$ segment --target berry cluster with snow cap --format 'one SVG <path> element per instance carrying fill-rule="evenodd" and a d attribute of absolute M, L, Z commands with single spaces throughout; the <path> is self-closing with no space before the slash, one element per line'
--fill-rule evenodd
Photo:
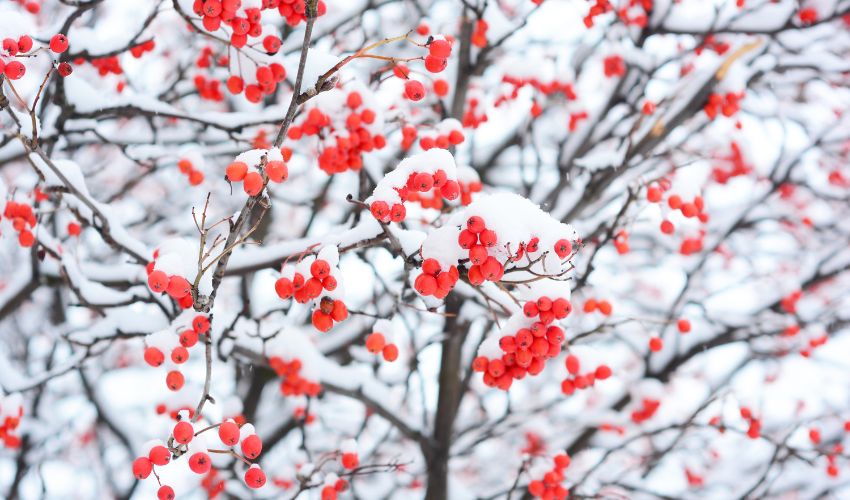
<path fill-rule="evenodd" d="M 432 130 L 424 131 L 419 137 L 419 144 L 423 151 L 427 151 L 433 148 L 445 149 L 449 149 L 449 147 L 458 145 L 464 142 L 465 138 L 462 130 L 462 126 L 458 120 L 451 118 L 442 121 L 434 126 Z"/>
<path fill-rule="evenodd" d="M 291 158 L 292 152 L 286 148 L 281 149 L 273 148 L 271 149 L 253 149 L 240 154 L 226 169 L 226 177 L 229 182 L 242 182 L 244 191 L 250 196 L 257 196 L 265 186 L 264 173 L 270 182 L 283 183 L 288 177 L 288 167 L 286 163 Z"/>
<path fill-rule="evenodd" d="M 194 317 L 188 327 L 175 329 L 171 328 L 150 334 L 145 337 L 144 361 L 152 367 L 158 367 L 166 364 L 168 371 L 166 378 L 166 384 L 171 391 L 179 391 L 184 386 L 185 380 L 184 376 L 178 367 L 186 362 L 190 356 L 189 350 L 197 344 L 201 335 L 206 335 L 211 327 L 207 315 L 199 314 Z"/>
<path fill-rule="evenodd" d="M 297 302 L 303 304 L 314 302 L 314 310 L 311 317 L 314 327 L 323 332 L 330 330 L 335 322 L 340 322 L 348 318 L 348 311 L 343 299 L 344 295 L 341 279 L 341 273 L 338 267 L 339 261 L 339 252 L 337 246 L 330 245 L 322 248 L 315 256 L 309 255 L 303 258 L 293 266 L 284 264 L 280 277 L 275 283 L 275 291 L 281 299 L 286 300 L 293 298 Z"/>
<path fill-rule="evenodd" d="M 398 358 L 399 351 L 397 345 L 392 342 L 393 335 L 392 332 L 393 330 L 391 321 L 381 319 L 377 321 L 373 327 L 372 332 L 366 337 L 365 344 L 367 350 L 373 354 L 381 354 L 385 361 L 392 362 Z"/>
<path fill-rule="evenodd" d="M 348 85 L 346 89 L 338 88 L 325 92 L 312 100 L 305 110 L 303 120 L 289 128 L 287 135 L 289 139 L 296 141 L 306 137 L 316 136 L 320 138 L 318 163 L 320 168 L 329 175 L 349 170 L 358 171 L 363 167 L 363 154 L 385 148 L 386 140 L 382 133 L 384 126 L 383 117 L 376 112 L 382 108 L 371 91 L 363 85 L 354 83 Z"/>
<path fill-rule="evenodd" d="M 478 287 L 486 281 L 500 281 L 508 270 L 519 272 L 533 272 L 538 276 L 559 277 L 566 273 L 565 260 L 572 254 L 575 232 L 573 228 L 554 219 L 527 199 L 512 193 L 500 193 L 480 197 L 464 210 L 456 212 L 444 226 L 429 233 L 422 245 L 421 254 L 424 262 L 436 261 L 438 269 L 450 270 L 454 267 L 464 267 L 469 283 Z M 421 295 L 434 295 L 435 289 L 429 279 L 420 277 L 428 274 L 423 265 L 423 274 L 415 279 L 421 286 L 415 286 Z"/>
<path fill-rule="evenodd" d="M 373 216 L 378 220 L 385 223 L 403 221 L 406 216 L 405 202 L 409 200 L 411 194 L 420 193 L 439 192 L 442 197 L 448 200 L 456 200 L 460 194 L 460 188 L 457 179 L 457 169 L 453 157 L 447 150 L 433 149 L 402 160 L 396 168 L 381 179 L 370 197 L 366 201 Z"/>
<path fill-rule="evenodd" d="M 154 292 L 159 294 L 166 293 L 172 298 L 184 309 L 191 308 L 194 302 L 192 291 L 192 280 L 197 274 L 197 263 L 192 257 L 198 254 L 197 243 L 186 239 L 176 238 L 165 241 L 154 253 L 153 259 L 146 267 L 148 287 Z M 210 275 L 205 274 L 201 279 L 198 285 L 198 293 L 209 293 L 212 288 Z"/>
<path fill-rule="evenodd" d="M 14 393 L 4 396 L 0 396 L 0 438 L 6 448 L 18 448 L 21 444 L 21 439 L 15 433 L 20 424 L 23 413 L 22 396 L 18 393 Z"/>
<path fill-rule="evenodd" d="M 226 25 L 231 31 L 230 42 L 234 47 L 241 48 L 248 44 L 249 38 L 260 38 L 265 32 L 262 22 L 263 11 L 274 9 L 283 17 L 290 26 L 294 26 L 306 20 L 306 9 L 305 0 L 195 0 L 193 4 L 193 12 L 201 17 L 204 28 L 208 31 L 214 32 Z M 278 36 L 266 35 L 262 41 L 264 49 L 271 53 L 277 52 L 281 42 Z M 327 11 L 325 3 L 321 0 L 318 2 L 317 15 L 322 17 Z"/>
<path fill-rule="evenodd" d="M 483 381 L 488 386 L 508 390 L 514 381 L 522 379 L 527 375 L 534 376 L 543 371 L 546 361 L 559 355 L 565 342 L 565 331 L 555 323 L 566 318 L 572 310 L 569 298 L 569 289 L 559 283 L 554 283 L 541 287 L 546 290 L 525 291 L 527 299 L 521 312 L 516 313 L 510 317 L 497 337 L 492 335 L 483 341 L 473 364 L 473 370 L 483 373 Z"/>

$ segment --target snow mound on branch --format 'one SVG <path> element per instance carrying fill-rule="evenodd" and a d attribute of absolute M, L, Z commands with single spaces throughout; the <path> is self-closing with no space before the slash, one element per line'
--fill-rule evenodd
<path fill-rule="evenodd" d="M 458 236 L 469 218 L 473 216 L 481 217 L 489 229 L 495 231 L 498 236 L 498 244 L 489 252 L 502 262 L 508 261 L 508 257 L 515 254 L 521 243 L 526 243 L 535 237 L 539 238 L 538 249 L 546 253 L 536 265 L 541 270 L 549 274 L 563 273 L 566 269 L 560 258 L 552 251 L 556 242 L 562 239 L 573 241 L 577 238 L 577 233 L 571 225 L 562 223 L 552 217 L 531 201 L 514 193 L 501 192 L 492 194 L 482 194 L 464 210 L 454 213 L 444 226 L 433 231 L 427 236 L 422 246 L 422 257 L 436 259 L 442 267 L 447 268 L 468 256 L 468 251 L 461 248 L 458 243 Z M 520 259 L 520 264 L 527 261 Z"/>
<path fill-rule="evenodd" d="M 408 177 L 414 173 L 424 173 L 433 174 L 440 170 L 445 172 L 448 180 L 457 181 L 457 168 L 454 158 L 451 153 L 446 150 L 434 148 L 419 154 L 411 156 L 401 161 L 398 166 L 379 181 L 372 194 L 366 201 L 367 205 L 379 200 L 389 203 L 403 203 L 396 189 L 406 186 Z"/>

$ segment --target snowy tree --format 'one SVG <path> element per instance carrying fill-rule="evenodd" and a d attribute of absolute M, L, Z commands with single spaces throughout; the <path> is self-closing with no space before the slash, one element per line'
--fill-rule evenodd
<path fill-rule="evenodd" d="M 850 0 L 4 0 L 0 8 L 0 492 L 3 498 L 282 498 L 289 499 L 840 498 L 850 495 L 850 455 L 843 449 L 850 427 L 850 181 Z"/>

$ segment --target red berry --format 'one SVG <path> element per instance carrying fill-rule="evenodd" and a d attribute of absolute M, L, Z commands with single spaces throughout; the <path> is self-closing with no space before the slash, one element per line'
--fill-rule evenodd
<path fill-rule="evenodd" d="M 244 176 L 243 183 L 243 188 L 246 193 L 250 196 L 256 196 L 262 191 L 263 187 L 263 178 L 257 171 L 253 171 L 248 173 Z"/>
<path fill-rule="evenodd" d="M 187 361 L 189 357 L 189 352 L 185 347 L 181 346 L 177 346 L 172 350 L 171 357 L 172 361 L 177 364 L 181 364 Z"/>
<path fill-rule="evenodd" d="M 691 331 L 691 325 L 689 320 L 685 319 L 679 319 L 677 322 L 677 327 L 680 333 L 687 333 Z"/>
<path fill-rule="evenodd" d="M 482 232 L 486 228 L 484 220 L 478 216 L 470 216 L 467 221 L 467 228 L 471 233 L 478 234 Z"/>
<path fill-rule="evenodd" d="M 166 383 L 169 389 L 173 391 L 177 391 L 181 389 L 185 382 L 184 375 L 180 372 L 175 370 L 169 372 L 166 377 Z"/>
<path fill-rule="evenodd" d="M 159 349 L 155 347 L 147 347 L 144 352 L 144 359 L 150 366 L 155 367 L 161 366 L 165 359 L 164 353 Z"/>
<path fill-rule="evenodd" d="M 235 446 L 239 442 L 240 430 L 237 424 L 231 421 L 226 421 L 219 426 L 218 433 L 219 437 L 224 444 L 229 447 Z"/>
<path fill-rule="evenodd" d="M 147 478 L 151 473 L 153 469 L 153 465 L 151 461 L 146 457 L 139 457 L 134 461 L 132 466 L 133 474 L 137 479 L 142 480 Z"/>
<path fill-rule="evenodd" d="M 183 444 L 187 444 L 193 439 L 194 435 L 194 429 L 191 423 L 184 421 L 179 421 L 174 427 L 172 433 L 174 440 L 178 443 Z"/>
<path fill-rule="evenodd" d="M 279 297 L 284 300 L 288 300 L 293 295 L 294 291 L 294 287 L 292 282 L 289 278 L 281 277 L 275 283 L 275 290 Z"/>
<path fill-rule="evenodd" d="M 425 59 L 424 63 L 426 70 L 432 73 L 439 73 L 446 69 L 447 65 L 447 59 L 443 58 L 436 57 L 432 55 L 427 55 Z"/>
<path fill-rule="evenodd" d="M 4 74 L 11 80 L 17 80 L 23 77 L 26 71 L 26 69 L 24 65 L 18 61 L 10 61 L 5 67 Z"/>
<path fill-rule="evenodd" d="M 58 72 L 62 77 L 66 77 L 72 74 L 73 70 L 72 66 L 69 63 L 65 62 L 61 62 L 58 66 L 57 68 Z"/>
<path fill-rule="evenodd" d="M 242 453 L 248 458 L 252 460 L 257 458 L 260 454 L 262 450 L 262 441 L 256 434 L 252 434 L 243 440 L 241 446 Z"/>
<path fill-rule="evenodd" d="M 198 340 L 198 333 L 194 330 L 185 330 L 180 333 L 179 338 L 180 343 L 183 347 L 190 348 L 196 344 Z"/>
<path fill-rule="evenodd" d="M 204 452 L 198 452 L 189 457 L 188 463 L 191 470 L 197 474 L 205 474 L 210 471 L 211 467 L 211 460 L 208 454 Z"/>
<path fill-rule="evenodd" d="M 391 362 L 395 361 L 398 357 L 398 347 L 394 344 L 388 344 L 383 348 L 382 353 L 383 357 L 386 361 Z"/>
<path fill-rule="evenodd" d="M 158 445 L 151 448 L 148 455 L 149 460 L 155 465 L 160 466 L 167 465 L 170 461 L 171 457 L 171 453 L 166 446 Z"/>
<path fill-rule="evenodd" d="M 322 332 L 326 332 L 330 330 L 333 325 L 333 321 L 330 315 L 323 312 L 319 309 L 316 309 L 312 314 L 312 323 L 316 329 Z"/>
<path fill-rule="evenodd" d="M 281 46 L 281 42 L 280 38 L 274 35 L 267 35 L 263 40 L 263 46 L 267 53 L 274 54 L 278 52 Z"/>
<path fill-rule="evenodd" d="M 190 294 L 191 292 L 191 284 L 183 277 L 174 275 L 170 277 L 166 291 L 168 295 L 175 299 L 180 299 Z"/>
<path fill-rule="evenodd" d="M 452 46 L 448 41 L 439 39 L 433 39 L 429 45 L 429 55 L 436 57 L 445 59 L 451 56 L 451 52 Z"/>
<path fill-rule="evenodd" d="M 311 265 L 310 270 L 313 277 L 317 278 L 322 279 L 330 274 L 330 266 L 328 262 L 322 259 L 316 259 Z"/>
<path fill-rule="evenodd" d="M 384 335 L 378 332 L 374 332 L 369 335 L 366 339 L 365 344 L 368 351 L 374 354 L 377 354 L 382 351 L 385 345 L 385 339 Z"/>
<path fill-rule="evenodd" d="M 209 331 L 210 325 L 209 319 L 205 316 L 199 315 L 193 319 L 192 324 L 193 329 L 198 333 L 201 334 L 205 333 Z"/>
<path fill-rule="evenodd" d="M 157 492 L 157 500 L 175 500 L 175 493 L 172 487 L 166 485 L 162 485 Z"/>
<path fill-rule="evenodd" d="M 167 289 L 169 281 L 167 276 L 163 271 L 155 270 L 149 274 L 148 279 L 148 284 L 151 289 L 155 292 L 159 293 L 163 292 Z"/>
<path fill-rule="evenodd" d="M 53 36 L 50 41 L 49 45 L 51 50 L 55 53 L 62 53 L 66 51 L 69 45 L 67 37 L 63 34 L 60 33 Z"/>
<path fill-rule="evenodd" d="M 32 38 L 26 35 L 23 35 L 18 39 L 17 44 L 18 51 L 22 53 L 26 53 L 30 51 L 33 46 L 33 42 Z"/>
<path fill-rule="evenodd" d="M 233 182 L 237 182 L 242 181 L 245 177 L 247 173 L 248 169 L 248 165 L 240 161 L 231 163 L 226 169 L 226 176 L 229 181 Z"/>
<path fill-rule="evenodd" d="M 414 80 L 409 80 L 405 82 L 404 93 L 407 98 L 412 101 L 418 101 L 422 99 L 425 95 L 425 90 L 423 85 L 421 82 Z"/>
<path fill-rule="evenodd" d="M 370 207 L 370 210 L 372 214 L 377 220 L 385 222 L 387 221 L 389 214 L 389 207 L 387 203 L 383 201 L 378 200 L 373 202 Z"/>
<path fill-rule="evenodd" d="M 266 482 L 266 477 L 263 471 L 258 466 L 254 465 L 247 470 L 244 476 L 244 480 L 247 486 L 254 489 L 262 487 Z"/>
<path fill-rule="evenodd" d="M 662 350 L 663 346 L 663 340 L 658 337 L 652 337 L 649 342 L 649 349 L 653 352 L 658 352 Z"/>
<path fill-rule="evenodd" d="M 566 367 L 569 373 L 575 375 L 579 373 L 580 367 L 580 362 L 578 358 L 574 355 L 568 355 L 565 361 Z"/>
<path fill-rule="evenodd" d="M 558 257 L 562 259 L 566 257 L 571 254 L 572 250 L 572 244 L 569 240 L 565 239 L 561 239 L 556 242 L 554 246 L 554 250 Z"/>

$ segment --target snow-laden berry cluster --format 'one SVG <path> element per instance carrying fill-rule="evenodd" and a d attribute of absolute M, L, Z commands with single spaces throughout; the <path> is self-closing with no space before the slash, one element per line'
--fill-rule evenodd
<path fill-rule="evenodd" d="M 332 328 L 334 324 L 345 320 L 348 316 L 348 311 L 344 301 L 344 290 L 342 286 L 341 273 L 338 267 L 339 261 L 339 252 L 336 246 L 330 245 L 322 248 L 316 255 L 307 255 L 294 265 L 284 264 L 280 277 L 275 281 L 275 291 L 281 299 L 286 300 L 292 298 L 298 303 L 304 304 L 312 302 L 314 307 L 312 315 L 312 323 L 319 331 L 326 332 Z"/>

